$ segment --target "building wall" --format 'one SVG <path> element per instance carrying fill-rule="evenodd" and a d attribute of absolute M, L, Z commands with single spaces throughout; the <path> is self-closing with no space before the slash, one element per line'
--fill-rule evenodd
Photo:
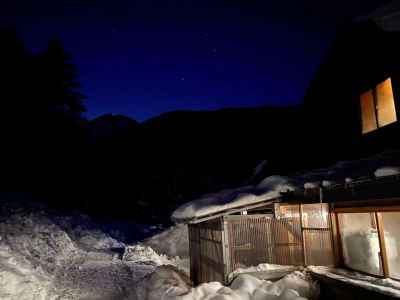
<path fill-rule="evenodd" d="M 280 205 L 278 218 L 274 218 L 269 215 L 231 215 L 189 225 L 189 238 L 191 273 L 191 279 L 196 284 L 213 281 L 228 283 L 229 274 L 239 268 L 245 268 L 265 263 L 285 265 L 334 265 L 334 256 L 329 212 L 327 204 Z"/>
<path fill-rule="evenodd" d="M 191 276 L 191 280 L 196 284 L 214 281 L 225 282 L 225 277 L 226 273 L 225 268 L 224 248 L 223 244 L 224 242 L 223 225 L 222 218 L 218 218 L 195 224 L 189 224 L 189 243 Z"/>
<path fill-rule="evenodd" d="M 373 22 L 360 22 L 351 24 L 340 30 L 334 43 L 311 83 L 304 99 L 305 119 L 309 132 L 315 131 L 315 135 L 307 134 L 308 141 L 304 144 L 310 145 L 310 156 L 315 163 L 323 164 L 332 163 L 339 160 L 355 158 L 382 151 L 386 148 L 400 146 L 398 140 L 393 137 L 400 132 L 399 124 L 389 125 L 364 136 L 361 135 L 360 95 L 389 77 L 392 79 L 394 94 L 396 102 L 397 113 L 399 117 L 400 99 L 400 58 L 398 54 L 400 49 L 400 32 L 385 32 Z M 321 150 L 318 144 L 324 146 L 323 157 L 319 154 Z M 318 134 L 314 129 L 318 126 Z"/>

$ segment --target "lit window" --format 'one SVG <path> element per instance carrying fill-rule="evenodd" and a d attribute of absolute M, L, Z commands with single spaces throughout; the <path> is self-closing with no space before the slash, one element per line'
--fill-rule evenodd
<path fill-rule="evenodd" d="M 361 109 L 362 119 L 362 133 L 364 134 L 375 130 L 379 128 L 397 121 L 396 111 L 395 106 L 392 86 L 390 77 L 383 82 L 379 84 L 372 90 L 370 90 L 362 94 L 360 98 Z"/>
<path fill-rule="evenodd" d="M 375 106 L 373 94 L 372 90 L 369 91 L 361 95 L 361 100 L 362 122 L 362 133 L 364 134 L 372 131 L 377 129 L 377 121 L 375 111 Z"/>
<path fill-rule="evenodd" d="M 338 216 L 344 264 L 351 269 L 375 275 L 383 275 L 383 272 L 381 258 L 381 251 L 378 230 L 376 224 L 376 218 L 374 213 L 340 213 Z"/>

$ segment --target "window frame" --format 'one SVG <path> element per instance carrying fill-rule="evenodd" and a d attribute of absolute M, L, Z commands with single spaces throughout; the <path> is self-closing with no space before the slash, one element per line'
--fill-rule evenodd
<path fill-rule="evenodd" d="M 383 80 L 377 83 L 371 88 L 359 94 L 358 99 L 360 111 L 361 119 L 361 128 L 362 136 L 376 131 L 382 128 L 397 122 L 398 121 L 397 112 L 397 108 L 394 90 L 393 85 L 392 76 L 388 76 Z M 395 120 L 391 122 L 384 125 L 380 125 L 379 114 L 379 108 L 378 106 L 379 102 L 378 98 L 379 98 L 377 90 L 380 85 L 387 81 L 391 82 L 390 83 L 391 91 L 393 100 Z M 373 102 L 373 111 L 374 117 L 373 115 L 374 122 L 376 127 L 374 129 L 364 132 L 364 114 L 362 102 L 362 96 L 367 93 L 371 93 Z"/>
<path fill-rule="evenodd" d="M 390 269 L 387 249 L 386 248 L 386 244 L 384 232 L 384 223 L 382 219 L 382 213 L 387 212 L 396 212 L 400 213 L 400 206 L 380 207 L 375 207 L 372 206 L 368 207 L 355 207 L 335 208 L 333 212 L 335 219 L 335 223 L 331 226 L 335 226 L 336 232 L 336 241 L 339 249 L 339 259 L 342 265 L 347 269 L 371 276 L 379 278 L 389 278 L 396 281 L 400 281 L 400 278 L 390 277 Z M 382 268 L 383 275 L 377 275 L 369 273 L 349 267 L 344 263 L 344 259 L 342 239 L 342 231 L 339 224 L 339 214 L 343 213 L 349 214 L 354 213 L 374 213 L 376 223 L 379 240 L 380 254 L 379 256 Z"/>

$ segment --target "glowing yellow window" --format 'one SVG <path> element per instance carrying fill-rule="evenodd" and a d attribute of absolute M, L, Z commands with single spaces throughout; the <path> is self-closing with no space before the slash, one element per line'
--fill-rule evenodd
<path fill-rule="evenodd" d="M 374 100 L 373 91 L 371 90 L 361 95 L 361 99 L 362 123 L 362 133 L 364 134 L 372 131 L 377 129 L 377 122 L 375 110 L 375 104 Z"/>
<path fill-rule="evenodd" d="M 391 81 L 391 79 L 389 78 L 383 82 L 378 84 L 373 90 L 370 90 L 360 96 L 361 111 L 362 119 L 362 133 L 364 134 L 375 130 L 379 128 L 397 121 L 397 117 Z"/>
<path fill-rule="evenodd" d="M 397 121 L 396 111 L 395 106 L 392 86 L 390 78 L 377 85 L 376 89 L 377 103 L 377 108 L 376 106 L 377 111 L 378 127 L 382 127 Z"/>

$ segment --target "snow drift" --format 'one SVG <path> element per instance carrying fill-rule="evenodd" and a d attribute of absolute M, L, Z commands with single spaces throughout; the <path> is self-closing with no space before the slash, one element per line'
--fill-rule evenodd
<path fill-rule="evenodd" d="M 99 229 L 88 217 L 80 215 L 73 215 L 63 216 L 39 206 L 31 207 L 25 203 L 21 205 L 14 203 L 1 203 L 0 210 L 0 299 L 5 300 L 90 299 L 136 299 L 135 284 L 161 265 L 166 264 L 174 265 L 178 268 L 188 270 L 187 262 L 178 258 L 169 258 L 165 255 L 159 255 L 149 247 L 137 245 L 130 247 Z"/>
<path fill-rule="evenodd" d="M 177 224 L 150 238 L 144 240 L 143 243 L 144 245 L 149 246 L 153 249 L 158 253 L 166 254 L 170 257 L 174 257 L 189 258 L 189 250 L 188 229 L 187 225 L 181 224 Z"/>
<path fill-rule="evenodd" d="M 88 217 L 80 215 L 66 216 L 59 215 L 42 207 L 32 207 L 3 204 L 0 208 L 0 300 L 46 300 L 50 299 L 71 300 L 85 299 L 112 300 L 125 300 L 180 299 L 184 300 L 229 299 L 303 299 L 301 297 L 310 297 L 313 285 L 302 273 L 294 274 L 276 283 L 265 282 L 247 275 L 240 275 L 233 283 L 231 287 L 225 287 L 220 283 L 215 282 L 193 287 L 188 276 L 189 268 L 187 254 L 187 227 L 183 225 L 173 227 L 147 240 L 143 244 L 127 245 L 96 227 Z M 168 254 L 158 254 L 150 245 Z M 118 253 L 122 248 L 123 254 Z"/>
<path fill-rule="evenodd" d="M 295 272 L 274 283 L 258 279 L 252 276 L 244 274 L 238 276 L 232 283 L 230 287 L 226 287 L 217 282 L 206 283 L 194 288 L 190 287 L 187 277 L 170 267 L 160 267 L 153 273 L 140 282 L 137 287 L 137 295 L 138 299 L 147 300 L 157 300 L 161 299 L 170 300 L 174 299 L 179 300 L 289 300 L 316 299 L 319 293 L 318 286 L 303 273 L 299 272 Z"/>

